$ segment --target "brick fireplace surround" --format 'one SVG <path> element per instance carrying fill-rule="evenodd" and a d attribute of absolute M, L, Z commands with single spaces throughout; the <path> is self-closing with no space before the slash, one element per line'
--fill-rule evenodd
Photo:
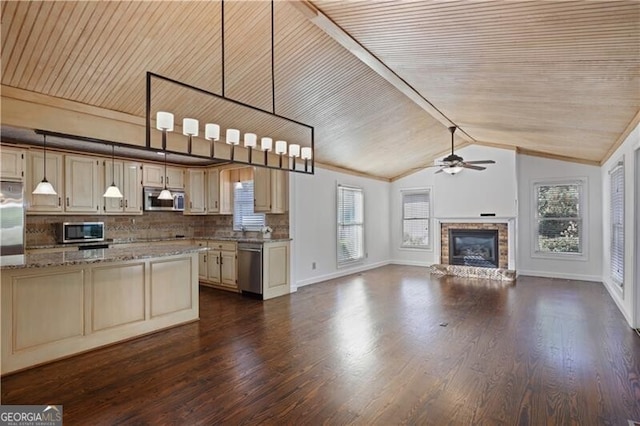
<path fill-rule="evenodd" d="M 486 278 L 495 281 L 512 282 L 516 279 L 515 262 L 515 218 L 487 218 L 480 221 L 469 219 L 436 219 L 435 236 L 435 258 L 440 260 L 440 264 L 431 265 L 431 273 L 442 275 L 448 275 L 477 278 Z M 490 230 L 498 230 L 498 268 L 492 268 L 458 265 L 449 265 L 449 229 Z"/>
<path fill-rule="evenodd" d="M 453 223 L 443 222 L 441 225 L 441 229 L 440 233 L 441 237 L 441 254 L 440 263 L 444 265 L 449 265 L 449 229 L 455 229 L 482 230 L 498 230 L 498 249 L 499 255 L 498 260 L 499 268 L 508 269 L 508 227 L 506 223 Z"/>

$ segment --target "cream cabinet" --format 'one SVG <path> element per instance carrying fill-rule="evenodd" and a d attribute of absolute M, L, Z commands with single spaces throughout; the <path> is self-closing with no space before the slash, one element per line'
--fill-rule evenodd
<path fill-rule="evenodd" d="M 220 213 L 220 171 L 216 169 L 208 169 L 206 173 L 206 195 L 207 207 L 206 209 L 208 214 L 216 214 Z"/>
<path fill-rule="evenodd" d="M 187 172 L 188 179 L 187 181 L 185 214 L 190 214 L 194 215 L 199 214 L 206 214 L 207 209 L 206 190 L 206 169 L 188 169 Z"/>
<path fill-rule="evenodd" d="M 275 170 L 259 167 L 254 167 L 253 173 L 254 187 L 254 211 L 258 212 L 273 213 L 280 214 L 288 211 L 288 172 L 281 170 Z"/>
<path fill-rule="evenodd" d="M 277 242 L 264 242 L 263 247 L 263 296 L 264 300 L 291 293 L 290 282 L 290 241 L 279 241 Z"/>
<path fill-rule="evenodd" d="M 1 278 L 1 372 L 4 374 L 75 354 L 198 319 L 199 313 L 196 253 L 185 254 L 117 262 L 104 262 L 52 267 L 3 270 Z"/>
<path fill-rule="evenodd" d="M 233 291 L 238 291 L 237 282 L 237 247 L 235 242 L 231 241 L 200 241 L 197 243 L 201 246 L 206 245 L 209 249 L 205 254 L 201 253 L 199 260 L 199 277 L 201 284 Z"/>
<path fill-rule="evenodd" d="M 58 195 L 34 195 L 32 192 L 40 181 L 42 181 L 44 174 L 44 156 L 42 151 L 29 151 L 27 155 L 27 167 L 25 191 L 27 203 L 27 212 L 34 213 L 59 213 L 64 211 L 63 200 L 65 191 L 63 178 L 64 168 L 63 155 L 47 151 L 46 157 L 46 177 L 56 191 Z"/>
<path fill-rule="evenodd" d="M 141 172 L 141 164 L 137 162 L 121 161 L 115 161 L 112 168 L 112 161 L 104 160 L 104 189 L 114 181 L 123 194 L 123 198 L 104 198 L 103 211 L 110 214 L 120 214 L 124 213 L 131 214 L 142 214 L 142 195 Z"/>
<path fill-rule="evenodd" d="M 0 178 L 4 180 L 18 181 L 22 181 L 24 177 L 25 163 L 25 151 L 23 150 L 4 146 L 0 148 Z"/>
<path fill-rule="evenodd" d="M 166 186 L 171 189 L 184 189 L 184 170 L 180 168 L 171 166 L 166 168 L 166 177 L 165 174 L 165 170 L 164 165 L 148 164 L 143 164 L 143 186 L 150 187 L 164 187 L 166 180 Z"/>
<path fill-rule="evenodd" d="M 99 207 L 102 200 L 102 193 L 99 188 L 102 180 L 99 177 L 99 159 L 87 156 L 75 156 L 67 155 L 65 158 L 65 211 L 76 213 L 99 213 Z"/>

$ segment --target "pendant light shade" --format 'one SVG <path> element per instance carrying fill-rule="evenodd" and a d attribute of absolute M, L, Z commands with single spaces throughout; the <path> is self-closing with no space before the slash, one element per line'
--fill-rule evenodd
<path fill-rule="evenodd" d="M 158 111 L 156 117 L 156 126 L 158 130 L 164 131 L 168 131 L 170 132 L 174 130 L 174 115 L 171 113 L 162 111 Z"/>
<path fill-rule="evenodd" d="M 46 178 L 46 135 L 43 135 L 43 153 L 44 157 L 43 166 L 43 178 L 41 182 L 40 181 L 34 190 L 33 190 L 32 194 L 39 195 L 57 195 L 57 193 L 53 187 L 51 183 L 50 184 Z"/>
<path fill-rule="evenodd" d="M 173 197 L 170 191 L 166 188 L 164 188 L 160 193 L 158 196 L 158 199 L 163 200 L 173 200 Z"/>
<path fill-rule="evenodd" d="M 123 195 L 119 189 L 115 184 L 116 183 L 112 183 L 107 189 L 103 195 L 104 198 L 123 198 Z"/>
<path fill-rule="evenodd" d="M 255 148 L 257 144 L 257 135 L 254 133 L 245 133 L 244 138 L 244 146 L 250 148 Z"/>
<path fill-rule="evenodd" d="M 124 198 L 121 192 L 115 183 L 115 162 L 114 153 L 115 148 L 112 143 L 112 183 L 107 189 L 103 195 L 104 198 Z"/>
<path fill-rule="evenodd" d="M 220 134 L 220 126 L 217 124 L 211 123 L 207 123 L 205 127 L 205 138 L 208 140 L 215 141 L 219 140 Z"/>
<path fill-rule="evenodd" d="M 279 140 L 281 141 L 276 141 L 275 146 L 275 153 L 280 155 L 281 154 L 286 154 L 287 150 L 287 145 L 286 141 L 283 141 Z"/>
<path fill-rule="evenodd" d="M 266 137 L 262 137 L 261 140 L 261 150 L 266 151 L 271 151 L 273 143 L 272 138 Z"/>
<path fill-rule="evenodd" d="M 39 195 L 57 195 L 57 193 L 51 184 L 45 179 L 47 178 L 42 178 L 44 179 L 40 182 L 38 184 L 32 193 L 32 194 Z"/>
<path fill-rule="evenodd" d="M 301 150 L 301 158 L 304 160 L 310 160 L 312 157 L 312 149 L 309 147 L 302 147 Z"/>
<path fill-rule="evenodd" d="M 226 143 L 232 145 L 238 145 L 240 140 L 240 131 L 236 129 L 227 129 L 226 134 Z"/>

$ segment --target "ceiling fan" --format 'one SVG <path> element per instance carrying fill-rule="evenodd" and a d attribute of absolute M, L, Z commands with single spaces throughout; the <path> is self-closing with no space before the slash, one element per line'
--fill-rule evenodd
<path fill-rule="evenodd" d="M 454 134 L 457 128 L 458 127 L 453 126 L 448 128 L 451 133 L 451 154 L 439 161 L 437 161 L 435 165 L 429 167 L 440 167 L 440 169 L 434 173 L 439 173 L 444 172 L 453 175 L 460 172 L 464 168 L 476 170 L 484 170 L 487 168 L 485 167 L 478 166 L 478 164 L 495 164 L 495 160 L 488 160 L 466 161 L 461 157 L 454 153 Z"/>

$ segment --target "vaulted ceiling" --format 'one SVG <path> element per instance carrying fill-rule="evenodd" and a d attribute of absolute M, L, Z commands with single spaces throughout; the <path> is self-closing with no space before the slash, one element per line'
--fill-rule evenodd
<path fill-rule="evenodd" d="M 452 121 L 462 129 L 460 142 L 488 144 L 597 163 L 604 159 L 630 124 L 637 120 L 640 107 L 640 2 L 634 1 L 412 1 L 314 1 L 309 4 L 275 1 L 275 112 L 315 127 L 316 161 L 390 179 L 426 164 L 447 150 L 450 138 L 446 128 Z M 151 71 L 222 95 L 221 3 L 217 2 L 2 1 L 2 85 L 22 89 L 142 117 L 145 109 L 145 71 Z M 224 3 L 224 96 L 267 110 L 272 109 L 270 1 Z M 175 111 L 198 111 L 200 104 L 187 97 L 167 93 L 163 102 Z M 359 60 L 363 53 L 377 61 L 377 67 Z M 324 17 L 330 28 L 319 26 L 313 16 Z"/>

